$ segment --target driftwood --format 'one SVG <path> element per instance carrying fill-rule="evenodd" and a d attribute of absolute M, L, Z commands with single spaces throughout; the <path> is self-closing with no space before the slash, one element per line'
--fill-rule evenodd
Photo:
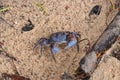
<path fill-rule="evenodd" d="M 75 74 L 77 78 L 82 79 L 88 79 L 92 73 L 93 73 L 101 59 L 106 50 L 108 50 L 115 42 L 118 38 L 119 36 L 120 38 L 120 10 L 113 20 L 104 31 L 100 37 L 98 39 L 91 49 L 81 60 L 79 64 L 80 65 L 76 71 L 76 74 Z"/>
<path fill-rule="evenodd" d="M 17 74 L 12 74 L 2 73 L 2 80 L 31 80 L 28 78 L 23 77 L 25 76 L 15 75 Z"/>

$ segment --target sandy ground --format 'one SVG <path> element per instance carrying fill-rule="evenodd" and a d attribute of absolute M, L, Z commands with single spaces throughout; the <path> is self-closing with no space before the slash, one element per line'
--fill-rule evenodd
<path fill-rule="evenodd" d="M 19 61 L 14 61 L 15 64 L 19 73 L 23 76 L 28 77 L 32 80 L 60 80 L 60 77 L 64 71 L 66 71 L 70 73 L 74 73 L 74 72 L 77 68 L 79 65 L 78 64 L 80 60 L 84 55 L 85 53 L 84 49 L 86 45 L 86 41 L 79 44 L 80 46 L 80 52 L 78 53 L 76 49 L 76 47 L 74 47 L 65 51 L 61 47 L 61 52 L 60 50 L 59 54 L 55 54 L 56 60 L 57 58 L 57 63 L 54 62 L 51 56 L 49 47 L 45 48 L 44 53 L 41 57 L 40 51 L 40 47 L 34 50 L 33 51 L 34 44 L 40 39 L 38 38 L 44 37 L 48 38 L 52 33 L 60 31 L 73 31 L 80 32 L 82 36 L 82 38 L 88 38 L 93 45 L 94 43 L 110 22 L 113 18 L 115 15 L 117 11 L 112 11 L 108 17 L 109 9 L 111 4 L 110 4 L 109 0 L 57 0 L 0 0 L 0 4 L 4 6 L 9 6 L 10 10 L 6 12 L 2 13 L 0 13 L 0 17 L 4 18 L 9 24 L 4 23 L 6 22 L 0 20 L 0 41 L 4 41 L 4 47 L 5 49 L 9 54 L 14 56 Z M 7 73 L 14 74 L 14 72 L 11 64 L 9 59 L 1 55 L 0 56 L 0 74 L 3 73 Z M 98 15 L 95 19 L 93 18 L 89 18 L 89 13 L 93 6 L 95 6 L 96 5 L 102 5 L 102 10 L 99 16 Z M 21 33 L 21 28 L 26 24 L 28 23 L 28 19 L 30 19 L 34 25 L 35 26 L 33 30 L 26 32 Z M 48 13 L 48 15 L 44 14 L 42 10 L 37 6 L 35 5 L 38 3 L 42 3 Z M 104 69 L 110 70 L 106 67 L 108 63 L 111 67 L 115 67 L 117 66 L 112 66 L 112 62 L 109 62 L 109 59 L 107 64 L 103 62 Z M 120 60 L 115 63 L 114 63 L 115 59 L 112 58 L 114 64 L 116 64 L 119 68 L 120 66 Z M 93 76 L 92 80 L 104 80 L 101 78 L 97 79 Z M 101 72 L 102 73 L 98 75 L 99 77 L 104 74 Z M 117 75 L 117 72 L 113 71 L 112 72 Z M 11 28 L 10 25 L 8 24 L 14 25 Z M 115 80 L 119 80 L 120 79 L 116 78 L 118 79 L 112 79 Z M 106 80 L 111 80 L 109 79 L 103 79 Z M 117 70 L 115 69 L 113 68 L 113 70 Z"/>

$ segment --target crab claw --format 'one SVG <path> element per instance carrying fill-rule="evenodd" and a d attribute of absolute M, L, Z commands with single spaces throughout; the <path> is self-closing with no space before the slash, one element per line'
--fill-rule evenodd
<path fill-rule="evenodd" d="M 52 53 L 54 53 L 55 54 L 59 52 L 58 44 L 54 43 L 55 44 L 51 45 Z"/>
<path fill-rule="evenodd" d="M 52 49 L 53 53 L 58 53 L 59 52 L 59 48 L 57 47 L 55 47 Z"/>
<path fill-rule="evenodd" d="M 63 49 L 68 49 L 68 48 L 72 47 L 77 44 L 77 40 L 73 40 L 69 42 L 68 45 Z"/>

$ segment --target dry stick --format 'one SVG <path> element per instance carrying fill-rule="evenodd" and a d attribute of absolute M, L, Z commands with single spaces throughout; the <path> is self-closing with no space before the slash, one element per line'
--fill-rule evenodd
<path fill-rule="evenodd" d="M 15 65 L 13 60 L 10 60 L 11 64 L 13 68 L 13 72 L 14 71 L 16 75 L 19 75 L 19 73 L 16 67 L 16 65 Z"/>
<path fill-rule="evenodd" d="M 2 48 L 1 47 L 0 54 L 4 55 L 4 56 L 16 61 L 18 60 L 14 57 L 10 55 L 8 54 L 10 53 L 8 53 Z"/>
<path fill-rule="evenodd" d="M 0 9 L 0 12 L 4 12 L 10 9 L 9 7 L 2 7 L 4 8 Z"/>
<path fill-rule="evenodd" d="M 4 18 L 0 17 L 0 22 L 3 21 L 5 25 L 6 23 L 8 26 L 9 27 L 10 27 L 16 30 L 17 32 L 17 30 L 14 26 L 7 22 Z M 5 36 L 1 36 L 1 38 L 4 37 L 6 37 L 12 34 L 14 32 L 11 32 L 11 33 Z M 5 30 L 5 28 L 2 32 L 1 30 L 0 33 L 4 32 Z"/>
<path fill-rule="evenodd" d="M 49 13 L 48 12 L 42 3 L 38 2 L 36 3 L 35 1 L 34 4 L 42 10 L 44 14 L 48 15 Z"/>
<path fill-rule="evenodd" d="M 47 15 L 48 15 L 48 12 L 47 11 L 43 5 L 44 4 L 39 3 L 35 4 L 40 8 L 41 8 L 42 11 Z"/>
<path fill-rule="evenodd" d="M 15 65 L 13 61 L 13 60 L 17 61 L 16 58 L 15 59 L 12 55 L 11 57 L 3 48 L 2 49 L 3 43 L 0 42 L 0 54 L 4 55 L 4 56 L 9 58 L 11 60 L 9 60 L 11 63 L 13 67 L 13 69 L 15 73 L 15 74 L 19 75 L 19 74 Z"/>
<path fill-rule="evenodd" d="M 13 25 L 12 25 L 5 20 L 4 18 L 0 17 L 0 21 L 3 21 L 11 27 L 13 27 Z"/>
<path fill-rule="evenodd" d="M 111 4 L 113 9 L 115 9 L 115 5 L 112 0 L 107 0 L 110 1 Z"/>

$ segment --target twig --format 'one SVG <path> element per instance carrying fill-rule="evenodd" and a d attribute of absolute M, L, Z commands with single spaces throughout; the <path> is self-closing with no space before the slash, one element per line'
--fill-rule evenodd
<path fill-rule="evenodd" d="M 44 4 L 38 3 L 36 5 L 41 8 L 41 9 L 44 13 L 48 15 L 48 13 L 43 5 Z"/>
<path fill-rule="evenodd" d="M 112 0 L 107 0 L 110 1 L 111 5 L 112 5 L 112 9 L 115 9 L 115 5 Z"/>
<path fill-rule="evenodd" d="M 4 50 L 2 46 L 5 44 L 1 42 L 0 43 L 0 54 L 4 55 L 4 56 L 16 61 L 18 60 L 14 57 L 10 55 L 8 54 L 10 53 L 8 53 Z"/>
<path fill-rule="evenodd" d="M 0 9 L 0 12 L 4 12 L 10 9 L 9 7 L 4 7 Z"/>
<path fill-rule="evenodd" d="M 20 75 L 16 67 L 16 65 L 15 65 L 13 60 L 10 61 L 13 68 L 13 72 L 14 71 L 16 75 Z"/>

